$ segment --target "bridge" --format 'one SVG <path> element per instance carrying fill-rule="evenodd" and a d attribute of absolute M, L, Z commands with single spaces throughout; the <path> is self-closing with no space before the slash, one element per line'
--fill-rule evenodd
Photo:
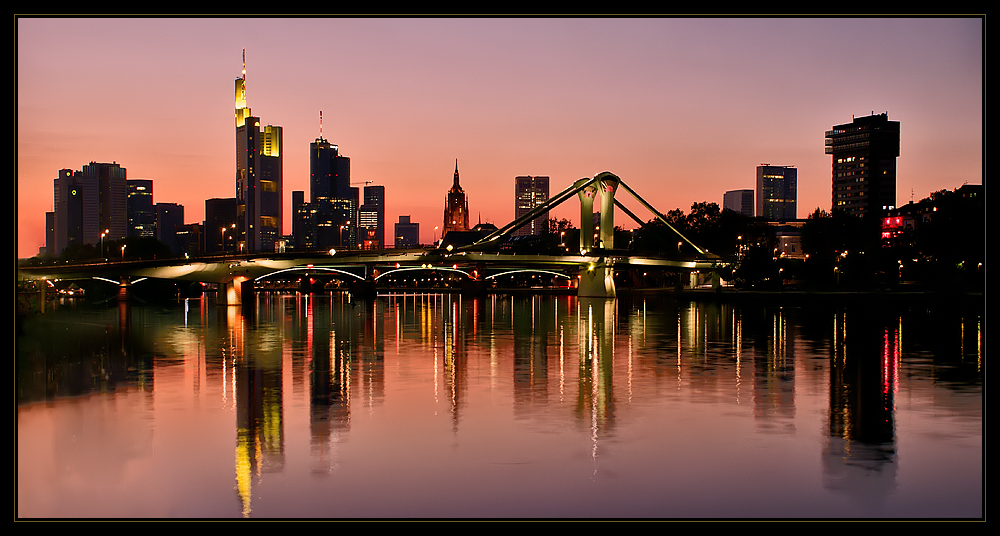
<path fill-rule="evenodd" d="M 693 243 L 674 228 L 665 217 L 613 173 L 604 172 L 577 181 L 541 205 L 497 230 L 466 244 L 442 246 L 443 240 L 431 247 L 376 251 L 345 251 L 236 254 L 153 261 L 121 261 L 19 268 L 19 275 L 31 279 L 80 279 L 101 278 L 120 285 L 124 294 L 128 286 L 147 278 L 155 278 L 218 284 L 220 303 L 239 305 L 258 281 L 290 272 L 324 273 L 345 281 L 362 293 L 374 293 L 376 282 L 391 274 L 415 270 L 452 272 L 459 275 L 470 289 L 485 289 L 485 281 L 503 274 L 527 271 L 546 273 L 576 281 L 577 294 L 582 297 L 615 297 L 614 271 L 623 268 L 657 268 L 676 271 L 711 270 L 727 263 Z M 641 225 L 646 224 L 614 197 L 619 188 L 628 193 L 698 253 L 694 258 L 682 259 L 665 255 L 639 255 L 614 246 L 614 207 L 618 208 Z M 525 224 L 575 196 L 580 201 L 581 214 L 578 251 L 565 247 L 558 253 L 546 252 L 530 253 L 512 251 L 505 246 L 507 237 Z M 600 209 L 600 225 L 596 233 L 593 225 L 595 203 Z"/>

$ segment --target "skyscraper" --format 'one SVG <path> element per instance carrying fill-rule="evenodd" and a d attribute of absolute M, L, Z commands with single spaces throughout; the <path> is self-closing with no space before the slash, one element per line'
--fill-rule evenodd
<path fill-rule="evenodd" d="M 282 234 L 283 209 L 282 196 L 282 128 L 277 126 L 267 125 L 262 129 L 260 118 L 252 115 L 246 101 L 246 72 L 244 59 L 243 75 L 235 80 L 236 150 L 236 174 L 237 230 L 242 251 L 250 252 L 273 251 L 276 243 Z"/>
<path fill-rule="evenodd" d="M 548 201 L 549 195 L 549 176 L 517 176 L 515 180 L 515 220 L 523 216 L 532 210 Z M 548 220 L 548 210 L 512 233 L 516 236 L 539 235 L 545 233 Z"/>
<path fill-rule="evenodd" d="M 838 125 L 825 133 L 825 154 L 832 154 L 832 210 L 839 210 L 858 217 L 872 216 L 879 217 L 882 211 L 895 206 L 896 198 L 896 159 L 899 155 L 900 145 L 900 122 L 888 120 L 887 113 L 854 118 L 852 123 Z"/>
<path fill-rule="evenodd" d="M 724 199 L 723 208 L 731 210 L 749 217 L 754 217 L 755 213 L 754 193 L 754 189 L 740 189 L 725 192 Z"/>
<path fill-rule="evenodd" d="M 156 226 L 156 238 L 171 249 L 175 254 L 183 253 L 182 244 L 178 241 L 177 234 L 179 229 L 183 227 L 184 223 L 184 206 L 176 203 L 157 203 L 154 205 L 157 217 Z"/>
<path fill-rule="evenodd" d="M 364 187 L 364 203 L 359 209 L 359 229 L 362 235 L 360 239 L 363 244 L 364 249 L 380 249 L 385 247 L 384 234 L 384 208 L 385 190 L 384 186 L 374 185 Z"/>
<path fill-rule="evenodd" d="M 156 215 L 153 204 L 153 181 L 148 179 L 127 179 L 127 237 L 154 237 L 156 232 L 155 227 Z"/>
<path fill-rule="evenodd" d="M 468 221 L 469 217 L 468 210 L 468 203 L 464 191 L 459 183 L 459 174 L 457 160 L 456 158 L 453 185 L 446 197 L 442 235 L 443 238 L 449 231 L 469 231 L 469 226 Z"/>
<path fill-rule="evenodd" d="M 126 235 L 127 221 L 127 187 L 126 170 L 115 163 L 100 163 L 92 162 L 83 166 L 81 172 L 62 168 L 54 182 L 54 231 L 55 247 L 52 253 L 58 255 L 71 243 L 98 244 L 103 234 L 105 240 L 123 239 Z"/>
<path fill-rule="evenodd" d="M 769 221 L 792 220 L 797 218 L 797 169 L 790 166 L 772 166 L 768 164 L 763 164 L 757 167 L 756 208 L 756 215 Z"/>
<path fill-rule="evenodd" d="M 322 133 L 310 146 L 310 188 L 311 204 L 315 212 L 315 246 L 321 249 L 355 247 L 358 243 L 358 228 L 359 189 L 350 185 L 350 158 L 339 154 L 339 148 L 322 137 Z"/>

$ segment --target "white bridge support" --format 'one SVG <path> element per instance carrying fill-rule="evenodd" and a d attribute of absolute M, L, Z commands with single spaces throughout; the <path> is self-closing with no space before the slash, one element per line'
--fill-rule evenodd
<path fill-rule="evenodd" d="M 588 254 L 594 249 L 610 250 L 614 248 L 614 220 L 615 196 L 620 180 L 617 176 L 609 172 L 603 172 L 592 178 L 581 179 L 577 184 L 589 182 L 590 184 L 578 191 L 581 209 L 580 247 L 582 255 Z M 614 278 L 614 263 L 610 258 L 602 257 L 600 263 L 581 267 L 578 297 L 598 297 L 611 298 L 616 297 Z M 600 196 L 600 226 L 596 245 L 593 225 L 593 207 L 596 196 Z"/>

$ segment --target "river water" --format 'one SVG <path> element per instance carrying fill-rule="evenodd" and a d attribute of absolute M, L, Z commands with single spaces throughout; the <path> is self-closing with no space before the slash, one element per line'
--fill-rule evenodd
<path fill-rule="evenodd" d="M 984 517 L 983 413 L 984 343 L 983 309 L 946 304 L 792 306 L 689 301 L 654 295 L 607 300 L 545 295 L 388 295 L 365 301 L 329 294 L 259 294 L 256 311 L 217 306 L 212 296 L 165 306 L 123 304 L 99 307 L 70 303 L 29 319 L 17 339 L 17 518 L 765 518 L 852 519 L 883 518 L 979 519 Z"/>

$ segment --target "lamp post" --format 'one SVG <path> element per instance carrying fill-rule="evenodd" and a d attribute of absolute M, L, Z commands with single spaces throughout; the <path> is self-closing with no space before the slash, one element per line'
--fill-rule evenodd
<path fill-rule="evenodd" d="M 104 237 L 109 233 L 109 229 L 105 229 L 101 234 L 101 257 L 104 258 L 104 251 L 103 247 L 104 241 Z"/>

